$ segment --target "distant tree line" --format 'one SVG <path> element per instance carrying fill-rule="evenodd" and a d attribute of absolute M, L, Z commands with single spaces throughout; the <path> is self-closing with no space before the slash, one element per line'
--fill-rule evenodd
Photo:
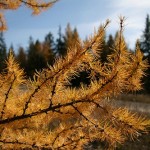
<path fill-rule="evenodd" d="M 24 47 L 19 47 L 17 54 L 16 55 L 13 49 L 13 46 L 10 48 L 14 53 L 16 60 L 20 63 L 20 67 L 24 69 L 27 77 L 31 77 L 32 78 L 35 71 L 35 70 L 39 71 L 48 66 L 46 65 L 52 65 L 57 57 L 65 57 L 66 54 L 68 49 L 70 49 L 75 45 L 77 45 L 77 42 L 81 40 L 80 39 L 78 32 L 76 28 L 72 29 L 70 25 L 71 24 L 68 24 L 65 30 L 65 34 L 62 34 L 61 27 L 59 27 L 58 34 L 58 36 L 56 40 L 54 40 L 53 34 L 50 32 L 46 35 L 44 41 L 42 41 L 42 42 L 38 40 L 34 41 L 31 36 L 29 39 L 29 44 L 27 49 L 22 48 Z M 149 15 L 147 15 L 145 27 L 141 40 L 137 42 L 140 44 L 141 49 L 149 63 L 150 65 L 150 22 Z M 118 33 L 114 36 L 111 35 L 105 36 L 99 49 L 102 49 L 101 59 L 103 63 L 107 62 L 107 56 L 111 54 L 112 52 L 113 46 Z M 5 67 L 4 59 L 5 60 L 6 59 L 8 50 L 7 50 L 5 42 L 3 35 L 1 32 L 0 37 L 0 73 Z M 88 70 L 85 72 L 80 72 L 80 77 L 76 76 L 77 77 L 72 77 L 72 85 L 77 87 L 83 83 L 88 85 L 89 78 L 88 74 Z M 147 76 L 143 79 L 144 85 L 144 92 L 150 93 L 150 68 L 146 71 Z M 125 47 L 128 49 L 128 46 Z"/>

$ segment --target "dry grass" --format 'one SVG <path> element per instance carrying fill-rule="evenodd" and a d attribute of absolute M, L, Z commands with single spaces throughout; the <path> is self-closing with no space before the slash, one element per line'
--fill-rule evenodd
<path fill-rule="evenodd" d="M 146 103 L 150 103 L 150 94 L 145 94 L 147 95 L 143 94 L 121 94 L 121 95 L 115 98 L 115 99 L 123 101 L 127 101 L 138 102 Z"/>

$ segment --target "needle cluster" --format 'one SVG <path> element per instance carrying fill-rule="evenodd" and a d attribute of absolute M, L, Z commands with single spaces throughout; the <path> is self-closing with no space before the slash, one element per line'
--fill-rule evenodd
<path fill-rule="evenodd" d="M 24 71 L 20 69 L 12 54 L 8 57 L 6 70 L 0 75 L 0 144 L 3 149 L 19 149 L 23 148 L 34 149 L 67 150 L 76 149 L 83 149 L 83 145 L 94 140 L 99 140 L 106 143 L 106 149 L 114 149 L 119 144 L 123 144 L 128 138 L 137 139 L 142 132 L 146 132 L 150 124 L 150 120 L 143 118 L 135 113 L 131 112 L 126 108 L 117 108 L 112 105 L 112 97 L 124 92 L 128 92 L 140 90 L 142 86 L 141 80 L 147 67 L 147 62 L 143 59 L 143 55 L 137 45 L 135 53 L 128 51 L 125 42 L 122 32 L 124 17 L 120 18 L 121 25 L 115 43 L 112 47 L 112 53 L 107 58 L 107 62 L 102 62 L 101 59 L 102 50 L 100 49 L 105 33 L 106 27 L 109 23 L 109 20 L 97 30 L 90 38 L 83 42 L 79 40 L 71 47 L 70 47 L 66 56 L 62 58 L 57 58 L 54 65 L 35 73 L 33 80 L 26 79 L 24 75 Z M 86 85 L 82 84 L 77 88 L 70 86 L 72 78 L 79 75 L 80 71 L 88 71 L 90 84 Z"/>

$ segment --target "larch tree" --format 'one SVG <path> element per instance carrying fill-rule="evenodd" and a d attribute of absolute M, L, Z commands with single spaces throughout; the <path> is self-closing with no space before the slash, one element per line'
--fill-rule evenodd
<path fill-rule="evenodd" d="M 90 141 L 97 139 L 106 143 L 106 149 L 114 149 L 119 144 L 123 144 L 128 138 L 135 139 L 143 132 L 147 132 L 147 128 L 150 124 L 150 120 L 142 117 L 135 113 L 131 112 L 126 108 L 116 108 L 110 102 L 112 101 L 111 97 L 123 92 L 135 91 L 141 89 L 142 84 L 141 80 L 147 67 L 147 62 L 143 59 L 143 55 L 137 45 L 135 54 L 127 51 L 122 29 L 124 19 L 123 16 L 120 20 L 121 26 L 113 47 L 113 53 L 107 56 L 107 62 L 103 63 L 100 58 L 102 49 L 97 49 L 103 40 L 105 35 L 105 31 L 109 21 L 105 24 L 99 27 L 97 31 L 83 43 L 79 38 L 75 45 L 68 49 L 68 53 L 64 58 L 60 57 L 55 61 L 54 65 L 35 73 L 33 80 L 29 80 L 24 77 L 24 72 L 15 61 L 13 56 L 10 52 L 7 62 L 6 61 L 7 66 L 6 71 L 0 75 L 0 141 L 1 149 L 39 149 L 60 150 L 83 149 L 83 145 Z M 80 71 L 85 71 L 87 70 L 91 70 L 89 74 L 90 84 L 86 85 L 83 84 L 77 88 L 68 87 L 73 76 L 78 76 Z M 25 89 L 23 90 L 19 87 L 24 84 Z"/>
<path fill-rule="evenodd" d="M 64 38 L 65 48 L 65 56 L 67 53 L 68 49 L 72 49 L 73 46 L 74 48 L 75 44 L 76 46 L 79 40 L 80 42 L 80 40 L 77 29 L 75 27 L 74 30 L 72 30 L 71 25 L 68 23 L 66 28 L 64 37 L 62 38 Z"/>

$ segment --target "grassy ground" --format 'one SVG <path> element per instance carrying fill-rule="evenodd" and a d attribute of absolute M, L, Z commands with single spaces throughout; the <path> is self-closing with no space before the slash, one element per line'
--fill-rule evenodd
<path fill-rule="evenodd" d="M 124 101 L 140 102 L 145 103 L 150 103 L 150 94 L 144 95 L 146 94 L 121 94 L 121 95 L 115 98 L 116 99 Z"/>

